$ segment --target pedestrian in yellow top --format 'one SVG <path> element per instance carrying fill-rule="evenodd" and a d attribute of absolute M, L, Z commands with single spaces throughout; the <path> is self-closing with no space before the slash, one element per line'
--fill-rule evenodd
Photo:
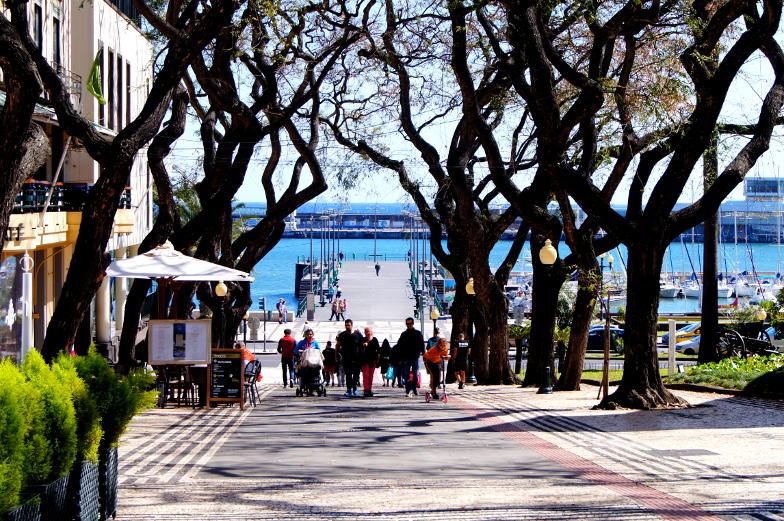
<path fill-rule="evenodd" d="M 430 386 L 433 399 L 439 399 L 437 392 L 437 388 L 441 381 L 441 377 L 442 361 L 450 359 L 448 345 L 448 341 L 444 338 L 439 338 L 436 344 L 425 352 L 423 356 L 425 360 L 426 366 L 430 375 Z"/>

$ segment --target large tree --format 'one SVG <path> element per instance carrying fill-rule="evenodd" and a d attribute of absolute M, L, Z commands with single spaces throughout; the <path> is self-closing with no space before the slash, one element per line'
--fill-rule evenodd
<path fill-rule="evenodd" d="M 614 2 L 575 5 L 572 9 L 550 9 L 538 3 L 505 2 L 511 24 L 517 35 L 513 43 L 529 65 L 520 96 L 536 93 L 536 102 L 551 112 L 543 121 L 558 129 L 562 139 L 578 138 L 584 148 L 597 142 L 582 125 L 607 104 L 605 76 L 600 73 L 602 64 L 638 59 L 643 55 L 630 51 L 636 48 L 636 39 L 647 28 L 670 29 L 665 19 L 674 15 L 687 19 L 690 31 L 668 41 L 681 46 L 659 48 L 664 56 L 678 49 L 682 67 L 661 67 L 648 73 L 664 74 L 688 84 L 693 95 L 693 106 L 684 113 L 662 111 L 661 122 L 635 114 L 623 113 L 624 107 L 618 107 L 624 143 L 640 142 L 643 127 L 655 126 L 656 138 L 633 152 L 635 159 L 624 166 L 624 173 L 631 181 L 625 216 L 614 211 L 592 178 L 595 162 L 571 162 L 565 157 L 552 159 L 553 178 L 601 227 L 628 247 L 628 299 L 625 342 L 625 364 L 623 380 L 616 392 L 603 400 L 601 406 L 645 408 L 680 405 L 684 402 L 665 389 L 659 376 L 656 346 L 656 329 L 661 263 L 666 246 L 676 237 L 712 213 L 768 148 L 773 126 L 783 103 L 784 58 L 773 36 L 780 23 L 781 1 L 751 3 L 731 0 L 717 4 L 620 3 Z M 733 152 L 733 156 L 702 197 L 682 210 L 672 211 L 684 187 L 709 145 L 733 82 L 743 66 L 757 51 L 767 59 L 773 77 L 763 101 L 757 107 L 756 122 L 745 146 Z M 583 62 L 567 52 L 550 37 L 565 25 L 583 25 L 589 38 L 591 52 Z M 553 79 L 557 75 L 581 93 L 564 111 L 557 105 Z M 652 106 L 667 107 L 661 93 L 650 92 Z M 604 157 L 602 161 L 615 162 L 615 157 Z"/>
<path fill-rule="evenodd" d="M 356 54 L 356 61 L 346 63 L 362 70 L 354 81 L 335 86 L 333 98 L 339 106 L 327 119 L 339 142 L 355 153 L 396 174 L 402 187 L 412 198 L 423 220 L 430 227 L 430 245 L 434 255 L 455 277 L 457 292 L 451 313 L 455 324 L 452 333 L 455 338 L 470 319 L 474 327 L 472 349 L 477 380 L 482 384 L 510 383 L 516 380 L 508 363 L 507 314 L 508 304 L 503 288 L 527 237 L 528 227 L 523 223 L 505 259 L 497 269 L 492 270 L 489 260 L 490 252 L 518 215 L 512 208 L 493 210 L 492 205 L 503 203 L 486 168 L 480 131 L 467 116 L 460 114 L 464 100 L 445 70 L 452 58 L 453 32 L 447 11 L 440 5 L 419 5 L 401 6 L 387 0 L 376 24 L 367 24 L 363 49 Z M 493 129 L 524 128 L 519 123 L 524 114 L 505 110 L 505 100 L 510 84 L 508 76 L 497 68 L 494 60 L 483 59 L 489 53 L 479 34 L 473 30 L 470 35 L 477 94 L 471 101 Z M 415 158 L 390 151 L 389 136 L 398 132 Z M 368 129 L 371 121 L 381 125 L 392 120 L 395 130 L 378 136 Z M 468 307 L 465 286 L 469 277 L 473 278 L 475 294 Z M 376 83 L 375 91 L 361 86 Z M 446 249 L 440 241 L 444 233 L 447 239 Z M 513 123 L 504 120 L 504 115 L 513 119 Z"/>
<path fill-rule="evenodd" d="M 48 327 L 42 350 L 45 357 L 50 358 L 73 343 L 77 329 L 104 275 L 104 270 L 109 261 L 105 251 L 110 236 L 119 199 L 125 186 L 136 154 L 156 134 L 186 67 L 223 27 L 229 25 L 235 12 L 242 3 L 238 1 L 224 0 L 196 9 L 195 3 L 184 5 L 178 2 L 171 2 L 165 19 L 158 17 L 140 0 L 134 3 L 168 39 L 165 56 L 153 82 L 147 99 L 139 115 L 112 139 L 108 139 L 97 132 L 93 124 L 81 115 L 71 102 L 69 94 L 58 74 L 41 54 L 28 32 L 27 7 L 25 1 L 13 1 L 6 4 L 11 13 L 11 22 L 40 76 L 56 111 L 59 123 L 65 132 L 79 140 L 91 156 L 101 167 L 101 173 L 86 201 L 72 260 L 61 294 Z"/>
<path fill-rule="evenodd" d="M 186 83 L 200 128 L 203 153 L 202 175 L 195 186 L 199 210 L 186 222 L 173 221 L 168 237 L 175 247 L 201 258 L 249 272 L 279 241 L 285 228 L 285 219 L 298 208 L 327 190 L 327 181 L 318 156 L 321 91 L 326 80 L 336 81 L 334 67 L 345 51 L 359 36 L 364 3 L 352 4 L 338 1 L 333 3 L 311 4 L 283 3 L 272 9 L 266 4 L 251 3 L 235 25 L 225 27 L 213 47 L 207 49 L 193 61 Z M 234 334 L 251 304 L 249 284 L 230 284 L 226 298 L 216 297 L 208 284 L 201 284 L 198 290 L 199 299 L 217 312 L 213 314 L 213 337 L 225 345 Z M 238 190 L 247 180 L 259 156 L 264 165 L 258 192 L 266 203 L 266 213 L 254 227 L 236 236 L 232 235 L 232 202 Z M 122 339 L 121 358 L 129 362 L 140 310 L 143 283 L 126 306 L 128 325 Z M 187 303 L 193 298 L 194 285 L 184 285 L 176 297 L 180 313 L 188 309 Z M 157 194 L 167 209 L 174 208 L 174 195 L 164 181 Z M 169 210 L 159 217 L 172 221 Z M 249 89 L 242 86 L 247 78 L 251 79 Z M 168 147 L 170 137 L 161 142 Z"/>

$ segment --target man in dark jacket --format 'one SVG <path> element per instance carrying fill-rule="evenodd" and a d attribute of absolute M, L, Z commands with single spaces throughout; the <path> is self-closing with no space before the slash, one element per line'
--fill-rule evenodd
<path fill-rule="evenodd" d="M 361 360 L 359 358 L 359 345 L 363 342 L 363 337 L 359 331 L 352 331 L 354 322 L 350 319 L 346 319 L 344 323 L 346 328 L 336 338 L 336 344 L 337 352 L 342 362 L 343 368 L 345 374 L 347 390 L 345 396 L 349 397 L 358 395 L 357 389 L 358 385 Z"/>
<path fill-rule="evenodd" d="M 421 332 L 414 328 L 414 318 L 408 317 L 405 322 L 406 324 L 406 330 L 401 334 L 397 344 L 398 355 L 402 361 L 402 377 L 405 382 L 406 392 L 406 396 L 410 397 L 418 394 L 417 389 L 417 383 L 419 372 L 419 358 L 424 352 L 424 345 L 425 341 Z"/>
<path fill-rule="evenodd" d="M 281 361 L 283 380 L 283 385 L 285 388 L 288 384 L 293 388 L 295 381 L 294 356 L 294 350 L 296 346 L 296 341 L 291 335 L 291 330 L 287 328 L 284 331 L 284 336 L 278 341 L 278 352 L 281 356 Z"/>

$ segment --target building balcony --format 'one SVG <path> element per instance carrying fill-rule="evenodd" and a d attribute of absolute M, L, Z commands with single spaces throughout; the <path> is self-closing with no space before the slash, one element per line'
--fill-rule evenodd
<path fill-rule="evenodd" d="M 55 245 L 75 242 L 81 223 L 82 211 L 90 189 L 87 184 L 77 184 L 57 183 L 53 190 L 50 182 L 29 180 L 24 183 L 22 191 L 18 194 L 12 211 L 4 239 L 4 253 L 20 253 L 26 250 L 30 251 Z M 135 222 L 134 211 L 131 207 L 131 187 L 126 187 L 120 200 L 115 218 L 113 233 L 132 233 Z M 50 197 L 49 205 L 45 206 L 47 197 Z"/>

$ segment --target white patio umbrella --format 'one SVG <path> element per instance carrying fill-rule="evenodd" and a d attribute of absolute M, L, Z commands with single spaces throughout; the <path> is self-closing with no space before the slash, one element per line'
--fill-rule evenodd
<path fill-rule="evenodd" d="M 168 279 L 179 282 L 192 281 L 242 281 L 251 282 L 255 279 L 247 273 L 220 265 L 188 256 L 173 249 L 168 241 L 164 244 L 137 256 L 112 262 L 105 271 L 108 275 L 116 277 L 137 278 Z"/>
<path fill-rule="evenodd" d="M 223 281 L 240 281 L 251 282 L 255 279 L 247 273 L 220 265 L 188 256 L 176 251 L 168 240 L 164 244 L 145 253 L 129 258 L 112 262 L 105 271 L 109 276 L 132 278 L 146 278 L 155 279 L 159 284 L 158 299 L 159 313 L 165 313 L 164 292 L 160 290 L 171 283 L 183 282 L 219 281 L 216 291 L 217 295 L 222 297 L 225 293 L 226 287 Z M 221 316 L 221 329 L 223 325 Z"/>

